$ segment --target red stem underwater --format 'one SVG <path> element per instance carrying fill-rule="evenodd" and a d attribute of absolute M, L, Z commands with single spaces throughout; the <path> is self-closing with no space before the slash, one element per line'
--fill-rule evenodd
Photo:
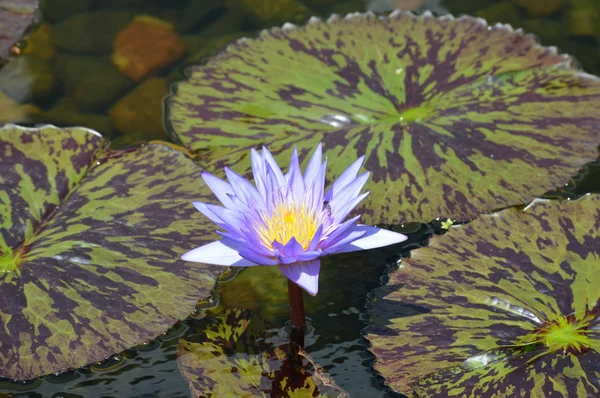
<path fill-rule="evenodd" d="M 304 344 L 304 335 L 306 324 L 303 299 L 303 291 L 300 286 L 288 279 L 288 291 L 290 311 L 290 317 L 293 328 L 291 335 L 292 342 L 298 344 L 302 349 Z"/>

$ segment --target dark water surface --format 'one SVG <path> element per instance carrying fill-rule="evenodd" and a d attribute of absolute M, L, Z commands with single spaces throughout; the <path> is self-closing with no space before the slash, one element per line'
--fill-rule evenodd
<path fill-rule="evenodd" d="M 13 122 L 28 125 L 51 123 L 61 126 L 82 125 L 95 129 L 110 137 L 117 148 L 152 139 L 169 140 L 162 123 L 162 98 L 168 93 L 168 84 L 183 78 L 182 70 L 187 65 L 198 63 L 230 41 L 290 20 L 301 25 L 311 13 L 325 17 L 335 12 L 365 11 L 367 2 L 363 0 L 294 0 L 294 10 L 284 8 L 268 16 L 233 6 L 237 1 L 183 0 L 146 1 L 136 0 L 47 0 L 43 7 L 44 21 L 31 37 L 0 72 L 0 123 Z M 178 339 L 203 329 L 206 312 L 218 305 L 230 308 L 242 306 L 252 308 L 275 325 L 285 328 L 288 322 L 286 281 L 276 270 L 258 267 L 242 271 L 236 277 L 220 282 L 212 301 L 199 304 L 197 313 L 151 343 L 128 350 L 99 364 L 26 382 L 0 381 L 0 397 L 191 397 L 187 384 L 177 368 L 175 357 Z M 317 297 L 305 299 L 309 326 L 306 350 L 318 364 L 326 368 L 337 384 L 355 397 L 387 397 L 398 396 L 385 388 L 381 379 L 371 368 L 373 359 L 360 332 L 369 322 L 366 306 L 370 292 L 385 281 L 385 274 L 403 254 L 421 245 L 436 229 L 431 225 L 412 225 L 398 229 L 410 235 L 409 241 L 401 246 L 345 256 L 334 256 L 323 261 L 321 281 L 322 290 Z M 585 15 L 567 6 L 543 16 L 534 15 L 513 5 L 512 1 L 476 0 L 447 0 L 443 2 L 424 0 L 437 11 L 446 9 L 455 14 L 465 13 L 484 17 L 490 22 L 505 22 L 537 34 L 544 45 L 554 45 L 576 57 L 586 71 L 600 75 L 600 28 L 585 30 Z M 171 22 L 187 48 L 186 55 L 149 74 L 153 84 L 139 83 L 122 76 L 110 63 L 112 41 L 133 15 L 149 14 Z M 547 197 L 573 198 L 588 192 L 600 192 L 600 161 L 589 166 L 569 185 L 559 191 L 548 193 Z M 394 4 L 394 0 L 369 2 L 371 7 Z M 256 4 L 278 4 L 278 0 L 255 0 Z"/>

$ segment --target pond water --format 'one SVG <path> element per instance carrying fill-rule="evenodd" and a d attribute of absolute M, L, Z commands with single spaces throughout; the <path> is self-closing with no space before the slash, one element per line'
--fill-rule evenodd
<path fill-rule="evenodd" d="M 162 99 L 168 92 L 168 85 L 182 78 L 185 66 L 200 62 L 230 41 L 288 21 L 303 24 L 311 13 L 325 17 L 331 14 L 384 8 L 398 4 L 421 5 L 422 1 L 306 0 L 255 0 L 264 7 L 243 7 L 235 1 L 181 0 L 148 1 L 132 0 L 48 0 L 43 6 L 43 21 L 20 45 L 18 52 L 0 71 L 0 123 L 11 122 L 27 125 L 50 123 L 60 126 L 81 125 L 95 129 L 111 138 L 113 148 L 121 148 L 150 140 L 169 140 L 170 132 L 163 128 Z M 191 397 L 186 381 L 179 372 L 175 358 L 179 338 L 199 333 L 218 308 L 249 307 L 287 334 L 288 319 L 286 279 L 273 270 L 257 267 L 226 275 L 218 282 L 213 299 L 198 304 L 196 313 L 161 337 L 145 345 L 132 348 L 101 363 L 26 382 L 0 381 L 0 397 Z M 370 367 L 374 360 L 361 333 L 369 321 L 367 306 L 373 289 L 385 283 L 387 271 L 395 266 L 398 259 L 424 244 L 433 233 L 442 231 L 436 222 L 426 225 L 395 226 L 396 230 L 409 235 L 409 240 L 399 246 L 351 255 L 340 255 L 324 260 L 320 295 L 304 299 L 309 324 L 305 348 L 315 361 L 325 368 L 339 386 L 355 397 L 385 397 L 400 396 L 385 387 L 382 379 Z M 553 45 L 577 58 L 586 72 L 600 74 L 600 28 L 586 26 L 586 18 L 573 4 L 547 11 L 546 0 L 539 0 L 542 9 L 521 9 L 509 1 L 479 0 L 425 1 L 435 11 L 482 16 L 490 22 L 505 22 L 537 34 L 544 45 Z M 154 62 L 142 79 L 123 76 L 109 61 L 113 41 L 134 15 L 149 14 L 172 23 L 187 52 L 177 59 Z M 551 197 L 573 198 L 589 192 L 600 192 L 600 161 L 585 168 L 571 185 L 545 195 Z M 270 14 L 259 10 L 273 10 Z"/>

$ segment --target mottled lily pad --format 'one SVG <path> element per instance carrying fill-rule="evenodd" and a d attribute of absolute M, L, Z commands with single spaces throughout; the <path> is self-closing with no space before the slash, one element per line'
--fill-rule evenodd
<path fill-rule="evenodd" d="M 211 320 L 203 335 L 190 340 L 181 339 L 178 348 L 178 363 L 182 373 L 188 381 L 194 397 L 223 397 L 227 396 L 246 397 L 348 397 L 347 393 L 337 386 L 324 370 L 314 363 L 306 353 L 286 343 L 280 334 L 268 330 L 268 325 L 252 314 L 252 310 L 242 309 L 227 309 Z"/>
<path fill-rule="evenodd" d="M 11 47 L 19 40 L 29 26 L 33 23 L 38 7 L 38 0 L 3 0 L 0 4 L 0 61 L 5 59 L 9 55 Z"/>
<path fill-rule="evenodd" d="M 593 397 L 600 396 L 600 259 L 600 195 L 589 195 L 573 202 L 538 201 L 521 212 L 513 208 L 492 215 L 479 217 L 467 225 L 452 228 L 446 235 L 432 238 L 429 247 L 413 251 L 412 258 L 403 260 L 401 268 L 391 274 L 389 284 L 378 291 L 378 298 L 372 305 L 373 325 L 369 327 L 367 337 L 377 358 L 374 366 L 395 390 L 406 393 L 414 389 L 419 397 Z M 417 315 L 407 316 L 407 310 Z"/>
<path fill-rule="evenodd" d="M 428 222 L 439 216 L 462 220 L 506 206 L 525 203 L 568 181 L 582 165 L 597 158 L 600 139 L 600 79 L 573 69 L 571 57 L 557 54 L 555 48 L 540 47 L 533 37 L 504 25 L 487 26 L 483 20 L 471 17 L 434 17 L 427 13 L 417 17 L 408 12 L 396 12 L 383 19 L 370 14 L 352 14 L 343 19 L 335 16 L 324 22 L 314 18 L 304 28 L 290 25 L 262 32 L 257 39 L 239 40 L 204 65 L 190 68 L 188 81 L 180 82 L 167 102 L 171 128 L 175 136 L 191 150 L 206 150 L 207 165 L 216 169 L 241 161 L 234 169 L 249 175 L 250 161 L 242 159 L 250 147 L 268 146 L 284 163 L 295 144 L 304 156 L 322 140 L 335 176 L 360 155 L 366 154 L 365 167 L 373 173 L 367 188 L 373 193 L 362 203 L 363 222 L 374 223 Z"/>
<path fill-rule="evenodd" d="M 197 301 L 208 296 L 221 267 L 182 262 L 178 257 L 188 249 L 215 237 L 203 229 L 204 221 L 190 203 L 208 194 L 198 181 L 200 170 L 184 153 L 165 145 L 153 144 L 122 151 L 109 151 L 105 140 L 91 130 L 81 128 L 59 129 L 53 126 L 30 130 L 9 124 L 0 130 L 0 327 L 0 377 L 26 379 L 98 361 L 132 346 L 151 340 L 191 313 Z"/>

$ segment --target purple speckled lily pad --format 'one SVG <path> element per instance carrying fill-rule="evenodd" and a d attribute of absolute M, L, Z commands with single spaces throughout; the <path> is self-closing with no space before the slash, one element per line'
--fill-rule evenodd
<path fill-rule="evenodd" d="M 377 299 L 370 305 L 374 323 L 366 331 L 377 359 L 374 366 L 393 389 L 408 394 L 414 390 L 417 396 L 434 398 L 459 397 L 571 397 L 584 398 L 600 396 L 600 255 L 600 195 L 589 195 L 576 201 L 538 201 L 522 211 L 513 208 L 492 215 L 479 217 L 467 225 L 454 227 L 445 235 L 432 238 L 429 246 L 412 252 L 412 258 L 403 260 L 399 269 L 391 273 L 388 285 L 377 289 Z"/>
<path fill-rule="evenodd" d="M 232 164 L 237 171 L 248 175 L 250 162 L 243 158 L 249 147 L 267 146 L 284 163 L 295 144 L 304 156 L 321 141 L 336 176 L 360 155 L 366 154 L 365 167 L 373 173 L 367 187 L 372 193 L 362 204 L 363 223 L 426 221 L 442 216 L 467 220 L 481 213 L 516 204 L 521 204 L 569 181 L 581 166 L 597 158 L 600 141 L 600 80 L 573 68 L 570 57 L 537 44 L 533 37 L 504 25 L 488 26 L 483 20 L 471 17 L 434 17 L 427 13 L 417 17 L 408 12 L 396 12 L 384 19 L 371 14 L 352 14 L 345 18 L 333 17 L 326 22 L 314 18 L 303 28 L 290 25 L 262 32 L 257 39 L 241 39 L 203 65 L 190 68 L 188 81 L 180 82 L 166 102 L 173 134 L 189 149 L 205 151 L 205 166 L 217 170 Z"/>
<path fill-rule="evenodd" d="M 208 297 L 221 267 L 182 262 L 179 258 L 185 251 L 215 238 L 215 234 L 190 203 L 211 194 L 198 182 L 200 168 L 182 152 L 158 143 L 121 151 L 107 151 L 107 143 L 98 133 L 82 128 L 59 129 L 52 126 L 30 129 L 7 124 L 0 132 L 0 377 L 27 379 L 95 362 L 138 344 L 146 342 L 167 331 L 174 323 L 190 314 L 198 300 Z"/>

